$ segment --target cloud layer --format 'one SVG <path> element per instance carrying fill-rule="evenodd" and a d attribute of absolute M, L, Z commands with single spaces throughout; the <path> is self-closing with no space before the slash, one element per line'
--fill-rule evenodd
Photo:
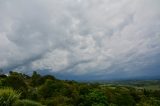
<path fill-rule="evenodd" d="M 76 77 L 81 79 L 85 78 L 96 79 L 103 79 L 119 77 L 130 77 L 154 74 L 160 74 L 160 67 L 156 67 L 160 62 L 160 1 L 158 0 L 91 0 L 34 0 L 30 1 L 22 0 L 1 0 L 0 3 L 0 67 L 7 71 L 13 69 L 29 73 L 34 70 L 43 70 L 43 73 L 55 73 L 66 77 L 75 78 Z"/>

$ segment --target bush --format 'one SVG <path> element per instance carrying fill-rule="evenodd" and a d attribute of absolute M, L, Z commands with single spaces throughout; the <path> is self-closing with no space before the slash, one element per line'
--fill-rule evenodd
<path fill-rule="evenodd" d="M 103 92 L 96 90 L 91 90 L 89 94 L 85 95 L 83 99 L 84 103 L 82 104 L 81 102 L 81 105 L 86 106 L 108 106 L 108 103 L 107 98 L 104 94 Z"/>
<path fill-rule="evenodd" d="M 58 96 L 53 97 L 55 98 L 46 99 L 41 101 L 42 103 L 48 106 L 74 106 L 72 105 L 71 104 L 71 98 L 69 98 L 65 96 L 60 95 Z"/>
<path fill-rule="evenodd" d="M 20 100 L 16 101 L 13 105 L 14 106 L 43 106 L 43 105 L 37 102 L 29 100 Z"/>
<path fill-rule="evenodd" d="M 25 82 L 25 81 L 21 75 L 15 73 L 11 73 L 13 74 L 9 76 L 4 80 L 2 82 L 3 86 L 10 87 L 14 89 L 15 90 L 17 90 L 21 92 L 21 98 L 26 98 L 28 88 L 26 83 Z"/>
<path fill-rule="evenodd" d="M 12 89 L 10 88 L 1 88 L 0 91 L 0 106 L 12 106 L 12 105 L 15 101 L 19 99 L 20 95 L 20 93 L 18 93 Z"/>

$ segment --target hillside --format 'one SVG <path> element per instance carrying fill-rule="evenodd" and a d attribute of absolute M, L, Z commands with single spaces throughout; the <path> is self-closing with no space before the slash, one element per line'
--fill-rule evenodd
<path fill-rule="evenodd" d="M 142 85 L 142 83 L 147 86 L 152 85 L 150 86 L 154 85 L 158 86 L 159 82 L 159 81 L 150 82 L 145 81 L 145 84 L 143 81 L 139 82 L 134 82 L 135 84 L 133 87 L 133 81 L 132 84 L 128 82 L 123 82 L 123 84 L 119 82 L 113 83 L 114 82 L 108 83 L 85 83 L 73 81 L 63 80 L 56 79 L 54 76 L 48 75 L 42 76 L 36 72 L 33 72 L 32 76 L 29 76 L 22 73 L 12 72 L 10 72 L 8 76 L 4 75 L 0 75 L 0 106 L 13 106 L 11 105 L 18 106 L 159 106 L 160 104 L 160 89 L 147 89 L 147 88 L 143 86 L 138 86 L 142 88 L 140 88 L 136 87 L 137 83 Z"/>

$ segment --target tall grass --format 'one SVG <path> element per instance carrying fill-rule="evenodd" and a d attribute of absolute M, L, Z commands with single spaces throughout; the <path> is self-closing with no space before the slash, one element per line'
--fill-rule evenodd
<path fill-rule="evenodd" d="M 10 88 L 0 88 L 0 106 L 12 106 L 12 105 L 15 101 L 19 99 L 20 95 L 20 93 L 19 93 L 14 90 Z"/>

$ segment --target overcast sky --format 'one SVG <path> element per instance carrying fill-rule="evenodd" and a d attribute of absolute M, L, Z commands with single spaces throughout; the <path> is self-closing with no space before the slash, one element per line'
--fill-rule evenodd
<path fill-rule="evenodd" d="M 6 72 L 13 70 L 24 72 L 28 74 L 35 70 L 39 70 L 42 74 L 54 74 L 64 79 L 104 79 L 127 78 L 145 76 L 149 76 L 160 75 L 160 0 L 0 0 L 0 67 Z"/>

